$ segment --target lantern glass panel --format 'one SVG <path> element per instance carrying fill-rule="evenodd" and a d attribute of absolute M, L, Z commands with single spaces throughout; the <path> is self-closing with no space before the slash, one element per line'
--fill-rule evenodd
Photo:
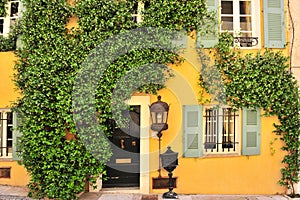
<path fill-rule="evenodd" d="M 163 114 L 163 123 L 167 123 L 168 116 L 168 112 L 166 110 Z"/>
<path fill-rule="evenodd" d="M 163 113 L 162 112 L 158 112 L 156 115 L 156 123 L 163 123 Z"/>

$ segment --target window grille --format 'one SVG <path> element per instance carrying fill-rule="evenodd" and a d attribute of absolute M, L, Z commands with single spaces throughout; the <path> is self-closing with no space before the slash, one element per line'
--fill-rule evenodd
<path fill-rule="evenodd" d="M 8 157 L 12 156 L 12 152 L 13 136 L 13 129 L 12 131 L 13 125 L 13 116 L 12 112 L 8 111 L 0 111 L 0 157 Z"/>
<path fill-rule="evenodd" d="M 211 153 L 218 152 L 216 153 L 225 152 L 236 152 L 238 143 L 237 138 L 237 121 L 239 116 L 237 112 L 236 112 L 231 108 L 221 108 L 217 109 L 213 108 L 206 108 L 204 112 L 204 150 L 208 153 L 213 152 Z"/>

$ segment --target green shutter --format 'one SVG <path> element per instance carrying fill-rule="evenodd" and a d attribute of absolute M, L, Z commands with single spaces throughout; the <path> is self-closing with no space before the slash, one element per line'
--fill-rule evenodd
<path fill-rule="evenodd" d="M 20 121 L 19 114 L 15 112 L 13 112 L 13 150 L 12 154 L 13 156 L 13 160 L 21 160 L 21 158 L 17 155 L 18 149 L 18 143 L 20 142 L 19 138 L 20 139 L 22 133 L 18 130 L 18 125 L 19 127 Z"/>
<path fill-rule="evenodd" d="M 243 118 L 242 137 L 242 154 L 245 155 L 259 155 L 260 153 L 260 111 L 261 110 L 257 109 L 244 108 L 242 118 Z"/>
<path fill-rule="evenodd" d="M 201 157 L 202 155 L 202 106 L 198 105 L 187 105 L 183 106 L 183 156 L 186 157 Z"/>
<path fill-rule="evenodd" d="M 16 46 L 17 49 L 22 49 L 23 47 L 22 35 L 18 35 L 17 37 Z M 21 0 L 19 3 L 20 4 L 19 7 L 19 20 L 21 20 L 23 18 L 23 14 L 25 10 L 25 8 Z"/>
<path fill-rule="evenodd" d="M 185 32 L 186 31 L 179 31 L 181 32 L 176 32 L 179 34 L 174 34 L 173 41 L 172 40 L 174 46 L 181 48 L 181 49 L 186 48 L 187 48 L 187 36 Z"/>
<path fill-rule="evenodd" d="M 286 44 L 286 39 L 284 13 L 284 0 L 264 0 L 264 44 L 265 48 L 284 48 Z"/>
<path fill-rule="evenodd" d="M 203 25 L 202 27 L 198 27 L 197 34 L 197 42 L 196 44 L 197 48 L 201 48 L 202 47 L 207 48 L 211 48 L 215 46 L 218 42 L 218 22 L 217 24 L 218 18 L 218 0 L 207 0 L 208 11 L 211 12 L 215 12 L 216 16 L 216 21 L 213 21 L 209 19 L 204 20 Z"/>

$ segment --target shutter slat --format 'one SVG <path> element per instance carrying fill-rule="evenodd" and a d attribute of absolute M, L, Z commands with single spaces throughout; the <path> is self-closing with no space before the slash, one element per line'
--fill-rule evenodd
<path fill-rule="evenodd" d="M 284 17 L 284 0 L 264 0 L 264 46 L 267 48 L 284 48 L 286 44 L 285 22 Z"/>
<path fill-rule="evenodd" d="M 183 148 L 183 153 L 184 157 L 201 157 L 202 155 L 202 136 L 201 131 L 202 133 L 202 106 L 198 105 L 187 105 L 183 107 Z"/>
<path fill-rule="evenodd" d="M 197 48 L 201 48 L 202 47 L 207 48 L 211 48 L 215 46 L 218 42 L 218 23 L 216 23 L 208 19 L 206 20 L 204 20 L 203 25 L 202 27 L 198 27 L 197 38 L 197 42 L 196 44 Z M 216 20 L 218 20 L 218 0 L 207 0 L 208 11 L 211 12 L 215 12 L 216 14 Z M 207 31 L 209 30 L 214 30 L 212 31 Z"/>
<path fill-rule="evenodd" d="M 242 131 L 243 137 L 242 142 L 243 140 L 242 147 L 242 154 L 245 155 L 259 155 L 260 153 L 260 110 L 258 109 L 244 108 L 243 111 L 243 126 Z"/>

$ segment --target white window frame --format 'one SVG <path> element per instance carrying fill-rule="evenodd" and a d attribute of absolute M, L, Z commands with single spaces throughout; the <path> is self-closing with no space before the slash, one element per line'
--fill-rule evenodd
<path fill-rule="evenodd" d="M 241 155 L 241 138 L 242 134 L 241 129 L 241 110 L 236 111 L 235 126 L 235 140 L 234 138 L 235 144 L 235 151 L 234 148 L 227 149 L 229 148 L 222 148 L 222 144 L 223 118 L 223 108 L 230 108 L 230 106 L 220 106 L 211 105 L 207 106 L 203 106 L 202 121 L 202 140 L 203 142 L 202 147 L 202 151 L 205 156 L 209 155 L 232 154 L 237 155 Z M 212 120 L 215 122 L 217 128 L 217 132 L 218 136 L 216 134 L 212 134 L 218 139 L 216 146 L 217 144 L 219 146 L 214 149 L 206 149 L 205 146 L 207 140 L 206 139 L 206 116 L 206 109 L 213 109 L 217 114 L 216 118 Z"/>
<path fill-rule="evenodd" d="M 7 140 L 10 140 L 12 143 L 12 144 L 13 146 L 13 133 L 12 132 L 12 137 L 9 139 L 7 139 L 8 135 L 7 129 L 10 128 L 12 129 L 13 127 L 13 114 L 11 110 L 9 109 L 0 109 L 1 118 L 0 123 L 0 147 L 1 147 L 5 147 L 0 149 L 0 158 L 12 158 L 12 155 L 13 147 L 12 145 L 11 148 L 11 152 L 8 152 L 7 146 Z M 11 124 L 7 124 L 7 113 L 11 113 L 12 118 L 11 122 L 12 122 Z"/>
<path fill-rule="evenodd" d="M 137 9 L 137 13 L 136 14 L 132 14 L 132 17 L 133 21 L 136 21 L 136 23 L 141 23 L 143 20 L 144 4 L 142 1 L 138 1 Z"/>
<path fill-rule="evenodd" d="M 221 1 L 232 1 L 233 3 L 233 36 L 236 37 L 240 37 L 240 24 L 239 19 L 240 21 L 239 6 L 239 2 L 242 1 L 251 1 L 251 12 L 252 32 L 252 37 L 257 37 L 258 41 L 257 45 L 250 47 L 240 47 L 239 42 L 236 41 L 234 44 L 238 47 L 244 49 L 259 49 L 261 46 L 261 40 L 262 40 L 260 27 L 261 23 L 260 21 L 261 17 L 260 0 L 219 0 L 219 22 L 220 20 L 219 28 L 220 32 L 225 32 L 228 30 L 222 30 L 222 24 L 221 17 L 227 15 L 222 15 L 221 12 L 222 7 L 221 6 Z"/>
<path fill-rule="evenodd" d="M 21 3 L 19 0 L 9 0 L 7 3 L 6 7 L 5 5 L 6 11 L 6 16 L 0 16 L 0 20 L 3 20 L 3 33 L 0 32 L 0 35 L 3 35 L 4 37 L 8 36 L 9 33 L 12 25 L 12 22 L 13 20 L 17 22 L 18 19 L 20 15 Z M 13 3 L 18 3 L 18 15 L 14 16 L 11 16 L 11 4 Z"/>

